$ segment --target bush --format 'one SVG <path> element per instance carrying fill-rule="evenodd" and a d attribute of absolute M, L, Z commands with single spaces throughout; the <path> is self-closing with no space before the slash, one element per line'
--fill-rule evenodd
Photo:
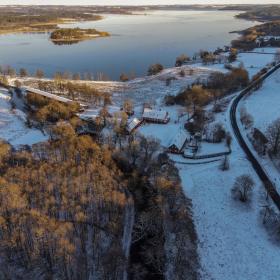
<path fill-rule="evenodd" d="M 250 199 L 252 195 L 252 191 L 254 187 L 254 182 L 250 175 L 248 175 L 244 174 L 236 178 L 236 179 L 231 191 L 233 198 L 242 202 L 248 202 Z"/>
<path fill-rule="evenodd" d="M 156 64 L 154 64 L 149 67 L 148 71 L 148 75 L 150 76 L 155 75 L 159 73 L 164 69 L 163 65 L 162 65 L 158 63 Z"/>
<path fill-rule="evenodd" d="M 187 55 L 183 54 L 181 55 L 176 58 L 176 61 L 175 66 L 178 67 L 182 66 L 184 64 L 189 61 L 190 61 L 190 59 Z"/>
<path fill-rule="evenodd" d="M 247 111 L 245 107 L 244 107 L 240 109 L 240 118 L 241 122 L 245 127 L 246 129 L 250 128 L 253 124 L 254 122 L 253 118 Z"/>
<path fill-rule="evenodd" d="M 129 81 L 129 77 L 125 74 L 123 72 L 120 76 L 120 81 L 125 82 Z"/>
<path fill-rule="evenodd" d="M 208 129 L 206 135 L 208 141 L 215 143 L 219 143 L 222 142 L 223 138 L 224 140 L 226 136 L 226 132 L 222 124 L 220 123 L 215 123 L 208 127 Z"/>

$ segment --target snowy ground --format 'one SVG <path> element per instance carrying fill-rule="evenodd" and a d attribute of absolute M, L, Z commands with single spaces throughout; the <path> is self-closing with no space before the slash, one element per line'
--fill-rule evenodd
<path fill-rule="evenodd" d="M 12 109 L 10 101 L 10 96 L 7 90 L 0 88 L 0 138 L 5 140 L 14 146 L 25 145 L 31 145 L 38 142 L 44 141 L 49 138 L 40 131 L 36 129 L 30 129 L 25 126 L 25 114 L 21 111 Z"/>
<path fill-rule="evenodd" d="M 180 115 L 180 110 L 183 109 L 179 106 L 163 106 L 162 104 L 161 109 L 166 111 L 169 113 L 170 119 L 169 123 L 167 124 L 143 124 L 138 130 L 139 133 L 145 135 L 146 137 L 150 137 L 155 138 L 159 140 L 161 145 L 165 148 L 169 147 L 169 146 L 174 138 L 179 132 L 182 129 L 184 129 L 184 124 L 187 119 L 187 115 L 185 115 L 179 119 L 178 120 L 178 115 Z"/>
<path fill-rule="evenodd" d="M 242 63 L 249 73 L 250 78 L 251 77 L 253 76 L 268 64 L 269 64 L 273 61 L 275 56 L 274 53 L 276 53 L 277 49 L 278 48 L 258 48 L 253 51 L 260 53 L 242 53 L 238 55 L 237 62 L 234 62 L 236 66 Z"/>
<path fill-rule="evenodd" d="M 257 279 L 266 280 L 271 280 L 278 279 L 280 271 L 279 261 L 280 255 L 280 248 L 271 241 L 260 222 L 259 213 L 262 203 L 260 199 L 263 189 L 259 180 L 239 145 L 233 138 L 232 153 L 229 157 L 230 163 L 230 170 L 224 172 L 219 170 L 220 161 L 216 162 L 200 164 L 193 164 L 188 160 L 184 159 L 180 156 L 172 156 L 173 160 L 184 163 L 182 164 L 176 163 L 179 170 L 183 186 L 187 196 L 192 198 L 194 218 L 199 240 L 199 253 L 201 260 L 202 272 L 202 279 L 207 280 L 253 280 Z M 236 177 L 246 173 L 251 175 L 254 179 L 256 186 L 251 204 L 246 206 L 232 200 L 230 190 Z M 164 144 L 174 132 L 170 127 L 176 128 L 175 124 L 170 124 L 171 127 L 156 125 L 149 125 L 141 128 L 141 132 L 147 135 L 155 135 L 155 131 Z M 216 115 L 216 121 L 222 122 L 230 132 L 229 116 L 227 111 Z"/>
<path fill-rule="evenodd" d="M 253 126 L 259 129 L 264 133 L 269 125 L 278 118 L 280 118 L 280 70 L 278 70 L 270 77 L 265 81 L 263 85 L 258 91 L 254 92 L 248 97 L 243 100 L 241 107 L 243 106 L 247 109 L 248 113 L 252 115 L 254 119 L 254 124 Z M 269 176 L 275 184 L 280 193 L 280 172 L 279 168 L 277 169 L 273 162 L 272 162 L 268 156 L 261 156 L 256 153 L 250 142 L 247 137 L 247 134 L 250 132 L 243 129 L 242 132 L 245 139 L 247 138 L 247 142 L 250 146 L 255 155 L 259 160 Z M 242 128 L 242 124 L 240 122 L 239 127 Z"/>
<path fill-rule="evenodd" d="M 243 103 L 249 113 L 253 116 L 254 120 L 254 126 L 258 128 L 263 131 L 265 131 L 269 124 L 278 118 L 280 118 L 280 70 L 278 70 L 264 82 L 262 87 L 257 91 L 252 93 L 250 96 L 245 99 Z"/>
<path fill-rule="evenodd" d="M 210 143 L 203 141 L 201 143 L 197 153 L 196 152 L 196 156 L 203 156 L 207 155 L 220 153 L 224 153 L 229 151 L 227 147 L 225 142 L 219 143 Z M 190 156 L 194 155 L 193 154 L 192 151 L 189 150 L 187 146 L 185 153 L 186 154 Z"/>
<path fill-rule="evenodd" d="M 180 171 L 183 186 L 186 193 L 193 201 L 193 209 L 196 226 L 199 239 L 199 251 L 201 259 L 202 271 L 202 279 L 209 280 L 223 280 L 227 279 L 242 280 L 249 280 L 253 279 L 270 280 L 279 278 L 280 268 L 279 264 L 280 252 L 280 248 L 271 241 L 259 220 L 259 213 L 262 204 L 260 198 L 263 188 L 258 178 L 235 139 L 233 139 L 232 148 L 232 153 L 229 157 L 230 163 L 230 171 L 219 171 L 220 162 L 211 163 L 199 165 L 190 165 L 176 164 Z M 253 177 L 256 184 L 252 201 L 250 206 L 245 206 L 238 202 L 232 200 L 230 190 L 236 177 L 246 173 Z M 228 111 L 217 115 L 216 120 L 224 123 L 225 126 L 230 132 L 229 117 Z"/>
<path fill-rule="evenodd" d="M 279 279 L 280 269 L 280 249 L 278 245 L 274 244 L 261 224 L 259 212 L 262 206 L 261 197 L 263 193 L 263 186 L 251 166 L 236 140 L 233 137 L 232 153 L 229 157 L 230 163 L 230 170 L 224 172 L 219 169 L 220 161 L 209 163 L 197 162 L 192 165 L 190 161 L 178 156 L 172 156 L 173 160 L 181 163 L 175 163 L 179 169 L 182 182 L 186 195 L 192 199 L 194 218 L 199 240 L 199 252 L 202 268 L 202 279 L 207 280 L 272 280 Z M 231 198 L 231 189 L 236 177 L 245 174 L 250 174 L 256 183 L 253 199 L 249 206 L 245 206 Z M 256 54 L 239 54 L 239 64 L 241 60 L 249 72 L 251 77 L 273 60 L 274 55 Z M 141 127 L 140 131 L 146 135 L 157 137 L 166 145 L 176 129 L 180 129 L 180 123 L 171 123 L 167 126 L 150 125 Z M 263 123 L 268 110 L 264 110 L 265 106 L 274 106 L 274 112 L 268 113 L 274 117 L 279 103 L 277 99 L 271 99 L 270 94 L 265 101 L 261 97 L 255 101 L 253 111 Z M 226 111 L 215 115 L 215 122 L 222 122 L 228 131 L 232 134 L 229 118 L 229 112 Z M 276 95 L 278 82 L 275 80 L 275 87 L 270 91 Z M 218 69 L 216 64 L 214 69 Z"/>

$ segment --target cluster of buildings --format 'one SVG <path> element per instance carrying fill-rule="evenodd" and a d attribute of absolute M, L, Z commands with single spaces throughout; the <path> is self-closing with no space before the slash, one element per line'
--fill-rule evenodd
<path fill-rule="evenodd" d="M 144 106 L 141 118 L 134 117 L 129 119 L 126 128 L 128 133 L 131 134 L 144 123 L 165 124 L 169 123 L 170 119 L 169 113 L 167 111 Z M 178 132 L 172 139 L 168 148 L 168 152 L 178 154 L 182 154 L 185 147 L 186 143 L 192 143 L 188 133 L 184 128 L 180 128 Z M 100 116 L 105 113 L 100 108 L 96 109 L 88 109 L 85 104 L 81 104 L 82 110 L 78 115 L 81 119 L 89 123 L 93 121 Z M 28 87 L 23 87 L 21 91 L 25 94 L 30 93 L 34 93 L 45 97 L 50 98 L 63 103 L 69 103 L 74 102 L 67 98 L 59 96 L 46 92 L 36 89 Z M 111 120 L 121 118 L 120 112 L 124 112 L 124 109 L 117 106 L 106 106 L 106 117 Z M 134 115 L 134 111 L 133 113 L 128 113 L 126 114 L 131 117 Z"/>
<path fill-rule="evenodd" d="M 259 47 L 263 45 L 263 44 L 267 44 L 271 42 L 272 41 L 279 41 L 280 43 L 280 36 L 273 36 L 270 35 L 266 36 L 260 36 L 256 39 L 255 43 L 256 41 L 256 43 Z"/>

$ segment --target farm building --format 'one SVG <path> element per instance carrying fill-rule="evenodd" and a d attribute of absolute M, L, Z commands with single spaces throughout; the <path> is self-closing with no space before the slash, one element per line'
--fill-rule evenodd
<path fill-rule="evenodd" d="M 168 148 L 168 151 L 171 153 L 179 154 L 182 153 L 185 145 L 187 143 L 189 139 L 187 132 L 184 129 L 180 129 L 179 131 L 172 140 Z"/>
<path fill-rule="evenodd" d="M 168 112 L 162 110 L 158 110 L 147 108 L 145 108 L 143 114 L 143 120 L 148 122 L 157 123 L 166 124 L 169 122 L 170 118 Z"/>
<path fill-rule="evenodd" d="M 75 102 L 75 101 L 64 97 L 53 94 L 48 92 L 33 88 L 25 86 L 20 88 L 23 94 L 26 94 L 31 93 L 35 94 L 48 98 L 52 99 L 59 102 L 69 104 Z M 88 107 L 86 104 L 80 103 L 79 104 L 82 110 L 86 109 Z"/>
<path fill-rule="evenodd" d="M 141 125 L 142 121 L 141 121 L 137 118 L 133 118 L 132 120 L 128 122 L 127 126 L 127 130 L 129 133 L 133 133 L 134 129 L 135 130 Z"/>

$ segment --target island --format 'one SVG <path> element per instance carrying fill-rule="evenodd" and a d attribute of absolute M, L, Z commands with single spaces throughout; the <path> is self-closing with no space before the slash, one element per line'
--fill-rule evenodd
<path fill-rule="evenodd" d="M 107 32 L 103 31 L 99 31 L 95 29 L 91 29 L 71 28 L 60 28 L 51 32 L 50 39 L 53 43 L 58 44 L 68 44 L 77 43 L 81 41 L 95 39 L 101 37 L 107 37 L 111 35 Z"/>

